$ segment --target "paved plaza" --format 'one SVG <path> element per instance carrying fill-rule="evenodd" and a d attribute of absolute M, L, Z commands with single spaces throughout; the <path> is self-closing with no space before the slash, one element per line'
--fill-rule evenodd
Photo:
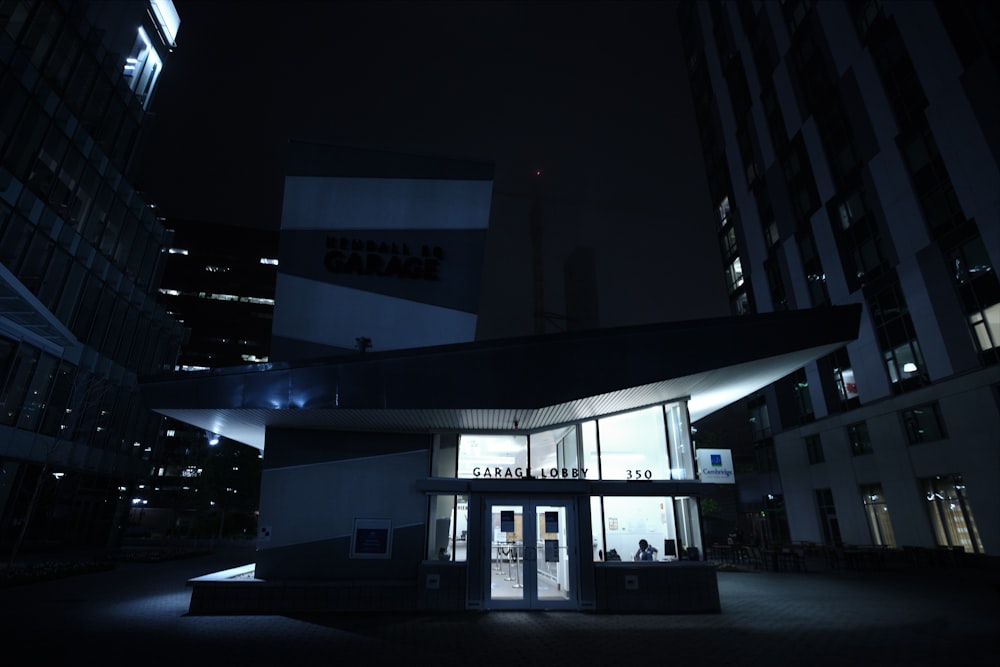
<path fill-rule="evenodd" d="M 1000 665 L 1000 571 L 993 566 L 867 571 L 842 570 L 802 572 L 720 571 L 718 575 L 722 613 L 689 615 L 610 615 L 573 612 L 503 612 L 448 614 L 341 614 L 312 617 L 264 616 L 189 616 L 190 578 L 252 562 L 253 549 L 225 547 L 207 555 L 171 561 L 118 563 L 112 570 L 0 589 L 0 621 L 7 665 L 67 660 L 79 665 L 100 661 L 117 664 L 190 666 L 214 664 L 278 666 L 356 664 L 364 666 L 493 665 L 505 667 L 583 665 L 838 665 Z"/>

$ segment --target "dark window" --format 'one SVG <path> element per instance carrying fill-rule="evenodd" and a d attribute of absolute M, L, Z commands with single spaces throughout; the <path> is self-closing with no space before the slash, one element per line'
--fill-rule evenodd
<path fill-rule="evenodd" d="M 819 464 L 825 462 L 822 446 L 821 437 L 817 434 L 806 436 L 805 442 L 809 463 L 812 465 Z"/>
<path fill-rule="evenodd" d="M 839 529 L 839 523 L 831 489 L 817 489 L 815 492 L 817 509 L 824 538 L 824 544 L 831 546 L 841 546 L 842 540 Z"/>
<path fill-rule="evenodd" d="M 772 438 L 767 438 L 759 442 L 755 443 L 755 458 L 758 472 L 767 473 L 778 472 L 778 467 L 775 446 Z"/>
<path fill-rule="evenodd" d="M 751 428 L 751 434 L 753 442 L 759 442 L 772 436 L 771 428 L 766 400 L 762 397 L 756 397 L 749 402 L 748 406 L 749 418 L 748 418 Z"/>
<path fill-rule="evenodd" d="M 0 424 L 13 425 L 17 423 L 23 402 L 40 355 L 40 350 L 25 344 L 20 344 L 8 371 L 8 376 L 0 394 Z"/>
<path fill-rule="evenodd" d="M 873 449 L 867 426 L 863 421 L 846 426 L 853 456 L 859 456 L 873 453 Z"/>
<path fill-rule="evenodd" d="M 917 444 L 947 438 L 938 403 L 927 403 L 901 412 L 902 418 L 910 444 Z"/>
<path fill-rule="evenodd" d="M 954 189 L 948 172 L 929 127 L 922 123 L 909 132 L 901 133 L 896 141 L 911 179 L 928 227 L 933 237 L 938 238 L 965 224 L 966 219 Z"/>
<path fill-rule="evenodd" d="M 970 221 L 969 225 L 973 230 L 973 235 L 958 244 L 948 252 L 949 262 L 976 345 L 986 363 L 997 363 L 1000 359 L 1000 282 L 981 238 L 975 228 L 974 222 Z"/>

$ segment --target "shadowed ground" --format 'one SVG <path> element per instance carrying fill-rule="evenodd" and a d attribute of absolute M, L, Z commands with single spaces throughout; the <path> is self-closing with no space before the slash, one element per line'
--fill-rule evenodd
<path fill-rule="evenodd" d="M 569 612 L 502 612 L 450 614 L 345 614 L 318 616 L 188 616 L 188 579 L 253 561 L 253 547 L 227 547 L 177 560 L 119 560 L 112 569 L 0 589 L 0 624 L 8 657 L 23 652 L 26 657 L 8 664 L 28 664 L 28 659 L 71 660 L 78 664 L 99 660 L 130 660 L 139 665 L 329 665 L 348 660 L 363 665 L 547 665 L 695 664 L 720 665 L 995 665 L 1000 664 L 1000 571 L 993 565 L 884 571 L 771 572 L 755 571 L 719 571 L 722 613 L 694 615 L 610 615 Z"/>

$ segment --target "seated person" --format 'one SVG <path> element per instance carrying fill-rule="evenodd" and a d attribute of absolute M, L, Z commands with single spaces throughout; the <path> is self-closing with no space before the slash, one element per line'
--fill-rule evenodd
<path fill-rule="evenodd" d="M 634 557 L 634 561 L 652 560 L 656 560 L 657 549 L 649 545 L 646 539 L 641 539 L 639 542 L 639 548 Z"/>

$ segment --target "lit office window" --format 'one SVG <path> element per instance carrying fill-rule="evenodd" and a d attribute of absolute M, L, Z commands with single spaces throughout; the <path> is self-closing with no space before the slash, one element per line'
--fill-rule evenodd
<path fill-rule="evenodd" d="M 872 540 L 872 544 L 878 546 L 895 547 L 896 543 L 887 505 L 880 484 L 862 486 L 861 492 Z"/>
<path fill-rule="evenodd" d="M 728 195 L 719 204 L 717 207 L 717 217 L 720 228 L 726 225 L 730 217 L 731 209 Z"/>
<path fill-rule="evenodd" d="M 727 267 L 727 277 L 730 293 L 742 286 L 744 281 L 742 267 L 740 258 L 736 257 Z"/>
<path fill-rule="evenodd" d="M 925 494 L 928 505 L 929 516 L 938 546 L 946 547 L 960 547 L 966 552 L 983 553 L 983 546 L 976 525 L 972 510 L 967 498 L 966 489 L 961 475 L 943 475 L 923 480 Z"/>
<path fill-rule="evenodd" d="M 123 69 L 123 78 L 145 108 L 148 104 L 149 100 L 162 69 L 162 61 L 144 29 L 139 27 L 137 33 L 137 37 L 131 52 L 126 59 Z"/>
<path fill-rule="evenodd" d="M 621 560 L 626 561 L 637 560 L 640 539 L 644 539 L 655 550 L 650 561 L 676 560 L 683 555 L 688 555 L 686 550 L 692 547 L 700 552 L 701 544 L 697 523 L 690 525 L 691 517 L 686 499 L 665 497 L 593 497 L 591 501 L 591 519 L 595 561 Z"/>
<path fill-rule="evenodd" d="M 859 397 L 855 380 L 853 368 L 834 368 L 834 377 L 840 399 L 842 402 L 846 403 L 851 400 Z"/>

